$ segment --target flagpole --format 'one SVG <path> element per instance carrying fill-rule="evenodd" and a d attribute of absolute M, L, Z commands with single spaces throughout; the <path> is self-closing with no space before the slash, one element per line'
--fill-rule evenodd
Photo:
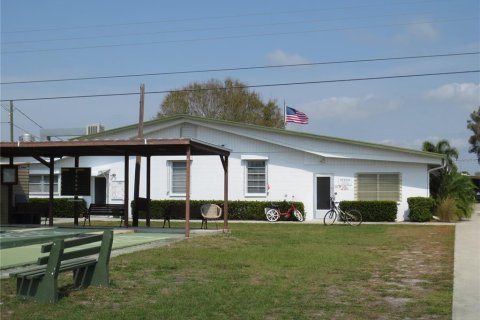
<path fill-rule="evenodd" d="M 284 125 L 285 129 L 287 127 L 286 116 L 286 104 L 284 99 Z"/>

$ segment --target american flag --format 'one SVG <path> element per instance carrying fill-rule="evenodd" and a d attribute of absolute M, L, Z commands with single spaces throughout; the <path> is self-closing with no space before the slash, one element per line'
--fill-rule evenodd
<path fill-rule="evenodd" d="M 308 120 L 309 120 L 306 114 L 290 107 L 286 107 L 285 114 L 285 121 L 286 123 L 290 122 L 300 124 L 308 124 Z"/>

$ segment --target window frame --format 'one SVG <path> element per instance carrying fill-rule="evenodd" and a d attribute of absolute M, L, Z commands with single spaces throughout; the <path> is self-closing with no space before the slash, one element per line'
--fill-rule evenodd
<path fill-rule="evenodd" d="M 403 188 L 402 179 L 402 174 L 399 172 L 357 172 L 355 176 L 355 196 L 356 200 L 361 201 L 390 201 L 401 202 L 402 198 L 402 186 Z M 381 191 L 381 183 L 382 185 L 381 176 L 385 175 L 396 175 L 398 178 L 398 191 L 386 190 Z M 376 186 L 374 191 L 360 191 L 360 175 L 366 175 L 375 176 L 376 182 Z M 396 192 L 398 196 L 394 199 L 385 199 L 381 197 L 381 193 L 391 193 Z M 375 193 L 375 199 L 362 199 L 362 197 L 366 192 L 371 194 Z"/>
<path fill-rule="evenodd" d="M 29 175 L 29 183 L 28 181 L 29 189 L 29 195 L 35 195 L 42 196 L 49 195 L 49 174 L 38 174 L 32 173 L 30 174 Z M 60 194 L 60 176 L 57 172 L 54 175 L 54 190 L 53 194 L 57 196 L 61 195 Z M 31 182 L 31 178 L 32 176 L 39 177 L 41 177 L 41 181 L 38 183 L 33 183 Z M 40 185 L 41 187 L 41 191 L 32 191 L 31 185 Z M 55 189 L 55 185 L 56 187 L 56 192 Z M 56 178 L 56 183 L 55 181 Z"/>
<path fill-rule="evenodd" d="M 245 197 L 266 197 L 268 192 L 268 163 L 267 159 L 244 159 L 244 182 L 244 193 Z M 249 170 L 250 168 L 249 163 L 251 162 L 263 162 L 264 167 L 263 165 L 264 171 L 263 173 L 264 177 L 264 182 L 263 189 L 264 187 L 264 192 L 249 192 Z M 254 174 L 259 174 L 257 173 L 251 173 Z"/>
<path fill-rule="evenodd" d="M 186 160 L 170 160 L 168 161 L 169 171 L 169 184 L 168 186 L 169 196 L 174 197 L 185 197 L 186 195 Z M 174 174 L 176 170 L 175 169 L 174 164 L 176 164 L 177 163 L 184 163 L 185 165 L 185 178 L 184 182 L 185 184 L 184 188 L 184 192 L 176 192 L 174 189 L 174 179 Z M 192 160 L 191 163 L 192 165 Z"/>

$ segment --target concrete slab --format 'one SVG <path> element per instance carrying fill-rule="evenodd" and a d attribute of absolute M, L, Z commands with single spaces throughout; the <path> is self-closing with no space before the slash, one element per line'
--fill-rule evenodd
<path fill-rule="evenodd" d="M 475 320 L 480 319 L 480 205 L 477 205 L 475 212 L 470 220 L 459 222 L 456 227 L 455 238 L 454 278 L 452 318 L 455 320 Z"/>

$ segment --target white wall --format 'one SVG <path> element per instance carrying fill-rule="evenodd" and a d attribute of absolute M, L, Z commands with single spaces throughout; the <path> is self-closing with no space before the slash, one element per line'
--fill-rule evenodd
<path fill-rule="evenodd" d="M 396 156 L 395 152 L 377 150 L 355 146 L 349 158 L 337 158 L 325 157 L 302 151 L 314 149 L 319 152 L 336 151 L 348 154 L 348 146 L 335 144 L 334 142 L 316 143 L 310 138 L 289 138 L 284 141 L 277 135 L 270 136 L 279 143 L 272 143 L 248 137 L 245 132 L 240 135 L 210 127 L 198 126 L 195 138 L 217 145 L 221 145 L 232 150 L 229 160 L 229 200 L 242 200 L 280 201 L 295 195 L 295 200 L 304 202 L 306 219 L 310 220 L 315 218 L 315 176 L 320 175 L 333 175 L 333 192 L 338 192 L 337 201 L 348 200 L 355 200 L 354 179 L 358 172 L 400 173 L 402 180 L 402 198 L 398 205 L 397 221 L 402 221 L 408 212 L 407 198 L 413 196 L 428 196 L 428 181 L 427 164 L 413 161 L 419 156 L 413 155 L 410 159 L 406 154 L 399 153 L 397 161 L 392 161 Z M 219 156 L 193 156 L 191 170 L 191 199 L 223 200 L 223 169 Z M 245 155 L 268 157 L 267 170 L 269 189 L 267 195 L 259 197 L 245 196 L 245 161 L 240 158 Z M 82 157 L 80 161 L 80 167 L 92 167 L 92 177 L 104 171 L 108 173 L 107 186 L 107 202 L 121 204 L 122 200 L 112 200 L 111 188 L 113 184 L 124 180 L 124 157 Z M 182 199 L 169 194 L 170 174 L 168 160 L 185 160 L 184 156 L 179 157 L 152 157 L 151 194 L 152 199 Z M 152 130 L 146 134 L 146 138 L 180 138 L 180 123 Z M 130 172 L 129 199 L 133 200 L 135 157 L 130 157 L 129 166 Z M 142 159 L 142 165 L 140 197 L 146 195 L 146 160 Z M 389 159 L 384 161 L 360 159 L 356 159 L 352 153 L 368 155 L 373 158 L 378 158 L 383 153 Z M 66 158 L 56 162 L 55 172 L 59 172 L 61 166 L 73 166 L 73 159 Z M 49 172 L 43 165 L 31 166 L 31 173 Z M 116 133 L 114 138 L 120 139 L 129 137 L 130 132 Z M 342 189 L 340 185 L 342 181 L 350 181 L 349 185 Z M 93 197 L 86 197 L 87 202 L 93 201 Z"/>

